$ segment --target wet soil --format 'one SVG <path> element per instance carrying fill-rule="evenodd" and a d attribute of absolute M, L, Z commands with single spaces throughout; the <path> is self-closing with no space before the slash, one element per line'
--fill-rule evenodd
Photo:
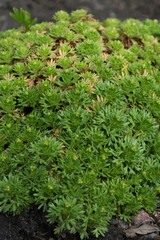
<path fill-rule="evenodd" d="M 15 28 L 19 27 L 19 24 L 11 18 L 9 14 L 12 10 L 13 7 L 21 8 L 30 12 L 32 17 L 33 18 L 37 17 L 39 23 L 43 21 L 52 21 L 52 17 L 55 12 L 59 10 L 64 10 L 70 13 L 71 11 L 82 8 L 86 9 L 88 12 L 93 14 L 95 18 L 99 19 L 102 21 L 109 17 L 115 17 L 121 20 L 132 17 L 140 20 L 144 20 L 147 18 L 160 20 L 160 0 L 90 0 L 23 0 L 0 0 L 0 31 L 4 31 L 11 28 Z M 42 211 L 37 210 L 36 206 L 32 208 L 29 212 L 24 212 L 18 216 L 14 216 L 6 214 L 0 213 L 0 240 L 70 240 L 80 240 L 79 235 L 75 235 L 66 233 L 59 235 L 54 235 L 53 230 L 55 226 L 53 225 L 49 225 L 46 220 L 45 215 Z M 98 240 L 128 240 L 131 238 L 126 238 L 123 232 L 114 221 L 111 221 L 108 231 L 104 237 L 99 237 Z M 97 240 L 91 234 L 89 240 Z M 137 239 L 144 239 L 142 235 L 142 237 L 132 238 L 132 240 Z"/>
<path fill-rule="evenodd" d="M 49 225 L 46 220 L 45 213 L 39 210 L 38 211 L 36 207 L 32 209 L 28 212 L 24 212 L 18 216 L 14 216 L 0 213 L 0 240 L 55 240 L 80 240 L 80 238 L 78 234 L 70 234 L 66 232 L 61 233 L 63 234 L 58 235 L 54 235 L 54 231 L 53 230 L 55 226 L 56 225 Z M 107 233 L 106 233 L 105 237 L 101 237 L 97 238 L 93 236 L 90 234 L 89 240 L 128 240 L 131 238 L 126 238 L 121 229 L 117 226 L 116 221 L 112 220 Z M 132 238 L 132 240 L 141 239 L 139 238 Z"/>

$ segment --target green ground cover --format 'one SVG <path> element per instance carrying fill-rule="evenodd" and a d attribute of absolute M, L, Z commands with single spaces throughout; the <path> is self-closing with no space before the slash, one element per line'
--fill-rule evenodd
<path fill-rule="evenodd" d="M 69 14 L 63 11 L 56 12 L 52 22 L 44 22 L 40 24 L 30 24 L 30 17 L 20 22 L 25 25 L 18 29 L 11 29 L 0 33 L 0 177 L 0 212 L 7 212 L 13 214 L 18 214 L 25 209 L 29 209 L 33 204 L 47 212 L 48 223 L 57 223 L 55 234 L 66 230 L 72 233 L 78 232 L 82 239 L 88 236 L 89 230 L 98 237 L 106 232 L 110 219 L 115 215 L 127 221 L 142 208 L 151 213 L 157 205 L 157 197 L 160 192 L 160 74 L 160 25 L 157 20 L 147 20 L 142 22 L 134 19 L 128 19 L 122 22 L 117 19 L 107 19 L 103 22 L 98 21 L 84 10 L 77 10 Z"/>

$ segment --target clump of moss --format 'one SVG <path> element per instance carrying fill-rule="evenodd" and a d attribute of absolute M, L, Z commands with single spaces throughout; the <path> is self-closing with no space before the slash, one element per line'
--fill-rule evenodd
<path fill-rule="evenodd" d="M 78 232 L 83 240 L 91 232 L 97 237 L 105 233 L 110 220 L 115 215 L 127 221 L 142 208 L 149 212 L 153 211 L 157 203 L 157 197 L 160 192 L 160 66 L 160 26 L 158 21 L 148 19 L 143 22 L 133 19 L 129 19 L 122 22 L 117 19 L 108 19 L 103 22 L 98 21 L 84 10 L 77 10 L 69 14 L 63 11 L 57 12 L 53 18 L 55 22 L 44 22 L 40 24 L 30 25 L 29 29 L 20 28 L 0 32 L 0 179 L 0 211 L 18 214 L 24 209 L 28 209 L 33 204 L 47 212 L 48 223 L 58 223 L 54 233 L 59 233 L 66 230 L 72 233 Z"/>

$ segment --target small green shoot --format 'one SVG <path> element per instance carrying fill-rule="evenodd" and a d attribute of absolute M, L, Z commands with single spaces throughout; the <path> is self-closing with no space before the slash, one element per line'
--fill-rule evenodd
<path fill-rule="evenodd" d="M 24 25 L 25 29 L 25 31 L 29 31 L 32 25 L 34 25 L 37 20 L 37 18 L 35 18 L 31 23 L 31 17 L 29 12 L 28 11 L 24 11 L 21 7 L 19 12 L 19 10 L 18 9 L 14 8 L 13 8 L 14 14 L 12 13 L 10 13 L 11 17 L 12 17 L 22 25 Z"/>

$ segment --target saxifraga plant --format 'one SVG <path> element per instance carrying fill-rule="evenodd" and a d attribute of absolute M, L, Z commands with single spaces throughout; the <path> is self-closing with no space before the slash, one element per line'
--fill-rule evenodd
<path fill-rule="evenodd" d="M 84 10 L 77 10 L 69 14 L 64 11 L 57 12 L 53 18 L 54 22 L 35 24 L 35 20 L 30 21 L 30 14 L 21 9 L 20 12 L 14 8 L 14 14 L 10 14 L 25 27 L 25 31 L 19 31 L 23 28 L 9 30 L 0 33 L 0 176 L 0 211 L 17 214 L 34 204 L 47 213 L 48 223 L 56 223 L 55 234 L 65 231 L 80 234 L 81 239 L 86 238 L 91 234 L 97 236 L 104 235 L 111 218 L 115 215 L 129 222 L 142 207 L 150 213 L 155 209 L 160 191 L 160 71 L 160 26 L 157 20 L 147 20 L 142 22 L 134 19 L 128 19 L 123 22 L 117 19 L 110 18 L 102 22 L 95 19 Z"/>

